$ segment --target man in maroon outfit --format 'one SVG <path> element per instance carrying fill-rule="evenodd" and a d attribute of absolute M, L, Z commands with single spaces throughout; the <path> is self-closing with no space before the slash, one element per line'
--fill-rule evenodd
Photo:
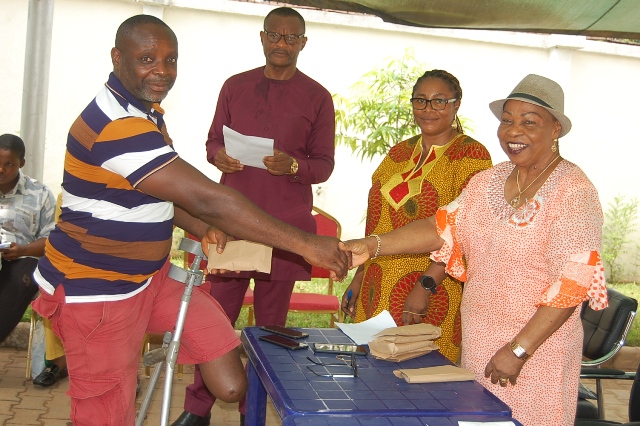
<path fill-rule="evenodd" d="M 267 65 L 230 77 L 222 87 L 207 142 L 207 157 L 223 174 L 220 182 L 241 192 L 257 205 L 276 218 L 310 233 L 315 232 L 315 222 L 311 214 L 313 198 L 311 185 L 323 182 L 329 178 L 334 166 L 335 115 L 331 95 L 325 88 L 298 70 L 296 66 L 298 54 L 306 45 L 304 18 L 294 9 L 283 7 L 271 11 L 266 17 L 260 36 Z M 274 324 L 285 325 L 291 293 L 296 280 L 310 280 L 311 266 L 299 256 L 274 248 L 271 274 L 245 272 L 238 274 L 208 275 L 206 279 L 211 283 L 211 291 L 233 323 L 237 320 L 250 279 L 254 278 L 254 306 L 257 325 Z M 265 157 L 263 161 L 267 170 L 243 165 L 237 160 L 227 155 L 224 144 L 223 125 L 244 135 L 274 139 L 274 155 Z M 215 400 L 205 387 L 200 374 L 196 371 L 193 384 L 187 387 L 185 410 L 173 426 L 210 425 L 210 411 Z"/>

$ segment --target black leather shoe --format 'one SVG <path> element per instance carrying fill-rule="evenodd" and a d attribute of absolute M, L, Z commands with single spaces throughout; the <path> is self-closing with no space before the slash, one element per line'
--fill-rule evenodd
<path fill-rule="evenodd" d="M 60 369 L 58 366 L 54 365 L 46 368 L 32 381 L 35 385 L 43 387 L 48 387 L 53 385 L 60 379 L 67 377 L 68 373 L 67 368 Z"/>
<path fill-rule="evenodd" d="M 170 425 L 173 426 L 210 426 L 211 413 L 208 413 L 207 416 L 200 416 L 184 411 L 180 416 L 175 422 Z"/>

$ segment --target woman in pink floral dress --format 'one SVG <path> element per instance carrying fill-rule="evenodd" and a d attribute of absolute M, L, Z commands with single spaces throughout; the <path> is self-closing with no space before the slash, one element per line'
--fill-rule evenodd
<path fill-rule="evenodd" d="M 574 424 L 583 336 L 580 314 L 582 302 L 588 300 L 591 307 L 598 310 L 608 306 L 602 263 L 599 256 L 603 218 L 596 189 L 579 167 L 559 155 L 558 139 L 570 131 L 571 122 L 564 114 L 564 95 L 558 83 L 540 76 L 530 75 L 522 80 L 507 98 L 491 103 L 490 108 L 500 121 L 498 136 L 501 146 L 510 160 L 476 175 L 456 200 L 438 211 L 435 217 L 411 223 L 392 232 L 346 243 L 357 264 L 370 256 L 432 251 L 432 269 L 445 268 L 447 273 L 465 282 L 461 305 L 462 325 L 462 366 L 475 372 L 477 380 L 511 407 L 515 418 L 526 426 L 569 426 Z M 415 312 L 428 291 L 416 286 L 406 301 Z"/>

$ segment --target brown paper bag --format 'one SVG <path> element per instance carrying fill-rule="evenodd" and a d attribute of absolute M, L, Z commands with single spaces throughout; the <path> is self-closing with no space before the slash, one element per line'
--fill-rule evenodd
<path fill-rule="evenodd" d="M 422 351 L 426 353 L 439 349 L 438 345 L 430 340 L 424 340 L 402 343 L 396 343 L 375 339 L 369 343 L 369 347 L 380 353 L 394 355 Z"/>
<path fill-rule="evenodd" d="M 209 244 L 208 262 L 207 271 L 214 269 L 225 269 L 229 271 L 254 271 L 270 273 L 271 267 L 272 247 L 249 241 L 243 240 L 235 240 L 227 243 L 223 253 L 217 253 L 215 245 Z"/>
<path fill-rule="evenodd" d="M 441 328 L 431 324 L 421 323 L 419 324 L 415 324 L 388 328 L 376 334 L 374 337 L 385 337 L 389 338 L 389 341 L 399 342 L 404 341 L 415 341 L 416 339 L 425 340 L 435 340 L 441 336 Z"/>
<path fill-rule="evenodd" d="M 428 353 L 432 350 L 421 350 L 402 353 L 398 353 L 394 355 L 391 355 L 386 353 L 378 352 L 370 347 L 370 351 L 371 355 L 377 359 L 382 360 L 393 362 L 400 362 L 419 357 Z"/>
<path fill-rule="evenodd" d="M 414 369 L 408 369 L 394 370 L 394 374 L 398 377 L 403 379 L 409 383 L 425 383 L 448 382 L 473 380 L 475 377 L 474 373 L 466 369 L 452 365 L 446 365 L 444 366 L 430 367 Z"/>

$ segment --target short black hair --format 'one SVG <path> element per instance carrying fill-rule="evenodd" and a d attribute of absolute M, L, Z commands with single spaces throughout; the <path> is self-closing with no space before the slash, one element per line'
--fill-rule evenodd
<path fill-rule="evenodd" d="M 165 28 L 177 39 L 172 29 L 162 20 L 152 15 L 140 14 L 131 17 L 125 20 L 119 27 L 116 33 L 115 42 L 115 47 L 119 49 L 122 48 L 122 44 L 130 35 L 136 27 L 148 24 L 152 24 L 161 26 Z"/>
<path fill-rule="evenodd" d="M 293 8 L 287 7 L 280 7 L 270 11 L 266 16 L 264 20 L 265 24 L 269 17 L 276 15 L 276 16 L 289 17 L 294 17 L 299 19 L 302 25 L 303 33 L 306 32 L 306 28 L 305 21 L 301 14 Z"/>
<path fill-rule="evenodd" d="M 14 153 L 19 156 L 20 160 L 24 160 L 26 151 L 24 142 L 19 136 L 11 134 L 4 134 L 0 136 L 0 149 L 9 151 Z"/>

